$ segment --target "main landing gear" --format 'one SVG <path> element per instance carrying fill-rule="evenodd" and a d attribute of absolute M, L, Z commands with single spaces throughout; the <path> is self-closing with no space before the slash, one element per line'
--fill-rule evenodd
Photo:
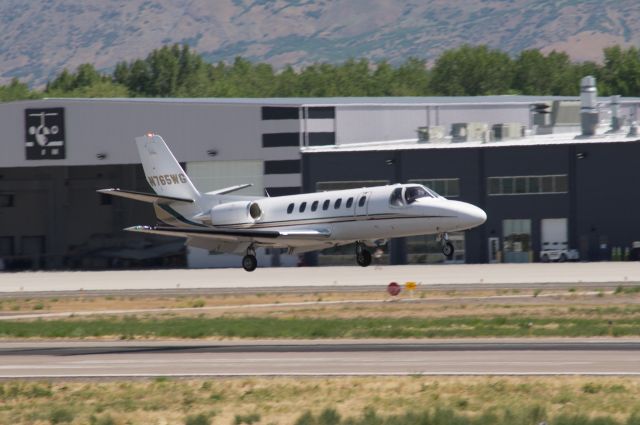
<path fill-rule="evenodd" d="M 251 245 L 247 250 L 247 254 L 243 257 L 242 261 L 242 265 L 245 270 L 249 272 L 250 272 L 254 271 L 257 267 L 257 260 L 255 254 L 255 249 Z"/>
<path fill-rule="evenodd" d="M 366 267 L 370 265 L 372 261 L 372 257 L 371 253 L 367 250 L 363 244 L 357 241 L 356 246 L 356 258 L 357 264 L 363 267 Z"/>
<path fill-rule="evenodd" d="M 442 252 L 445 257 L 450 260 L 453 257 L 454 253 L 454 248 L 453 244 L 449 241 L 447 232 L 441 235 L 440 239 L 442 246 Z"/>

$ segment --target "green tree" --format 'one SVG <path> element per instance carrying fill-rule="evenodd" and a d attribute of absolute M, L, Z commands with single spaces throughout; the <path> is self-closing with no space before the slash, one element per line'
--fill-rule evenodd
<path fill-rule="evenodd" d="M 578 91 L 581 70 L 579 65 L 571 62 L 570 58 L 566 53 L 553 51 L 546 56 L 537 50 L 525 50 L 520 53 L 514 62 L 513 89 L 520 94 L 535 95 L 576 95 Z"/>
<path fill-rule="evenodd" d="M 13 78 L 9 84 L 5 86 L 0 86 L 0 101 L 4 102 L 22 100 L 38 98 L 39 94 L 36 92 L 30 90 L 27 84 L 20 82 L 17 78 Z"/>
<path fill-rule="evenodd" d="M 640 96 L 640 52 L 638 48 L 632 47 L 624 50 L 619 46 L 604 48 L 604 65 L 601 70 L 600 78 L 602 85 L 598 86 L 602 88 L 602 95 L 612 95 L 616 94 L 633 97 Z"/>
<path fill-rule="evenodd" d="M 417 58 L 411 57 L 395 70 L 392 86 L 389 93 L 394 96 L 424 96 L 431 95 L 432 91 L 430 85 L 430 73 L 427 69 L 425 61 Z"/>
<path fill-rule="evenodd" d="M 432 78 L 429 86 L 435 94 L 449 96 L 469 96 L 499 94 L 510 93 L 513 67 L 510 57 L 504 52 L 490 49 L 486 46 L 476 46 L 464 45 L 462 47 L 444 52 L 437 60 L 432 70 Z"/>

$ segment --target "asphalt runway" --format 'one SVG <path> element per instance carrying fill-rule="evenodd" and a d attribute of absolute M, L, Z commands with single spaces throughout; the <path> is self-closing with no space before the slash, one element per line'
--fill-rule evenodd
<path fill-rule="evenodd" d="M 267 341 L 207 343 L 199 342 L 130 342 L 3 343 L 0 349 L 0 379 L 91 379 L 167 377 L 310 376 L 440 375 L 589 375 L 640 376 L 640 340 L 571 340 L 552 339 L 548 340 L 400 341 Z"/>
<path fill-rule="evenodd" d="M 263 288 L 277 288 L 281 290 L 289 288 L 380 288 L 394 281 L 400 283 L 413 281 L 425 287 L 440 285 L 551 285 L 555 284 L 572 285 L 611 285 L 640 283 L 640 262 L 602 262 L 598 263 L 555 263 L 427 265 L 348 267 L 282 268 L 259 268 L 250 274 L 241 269 L 184 269 L 86 272 L 38 272 L 0 273 L 0 296 L 9 296 L 13 294 L 63 292 L 86 293 L 94 291 L 119 291 L 134 293 L 157 291 L 214 290 L 257 290 Z"/>

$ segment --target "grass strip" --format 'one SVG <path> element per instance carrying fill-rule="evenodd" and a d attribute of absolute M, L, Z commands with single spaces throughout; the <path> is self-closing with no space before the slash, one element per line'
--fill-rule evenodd
<path fill-rule="evenodd" d="M 252 424 L 309 425 L 538 425 L 543 422 L 552 425 L 640 425 L 640 380 L 635 378 L 557 377 L 511 377 L 503 378 L 481 377 L 350 377 L 346 378 L 304 378 L 173 379 L 163 378 L 135 381 L 0 381 L 0 424 L 24 425 L 64 423 L 97 425 L 152 424 L 185 425 L 229 425 Z"/>
<path fill-rule="evenodd" d="M 499 316 L 491 318 L 481 318 L 473 316 L 438 318 L 351 318 L 341 319 L 319 318 L 223 317 L 160 317 L 151 318 L 131 317 L 116 318 L 16 321 L 0 322 L 0 337 L 11 338 L 87 338 L 91 337 L 150 338 L 182 338 L 193 339 L 210 337 L 233 338 L 288 338 L 297 339 L 332 338 L 436 338 L 459 337 L 553 337 L 640 336 L 640 321 L 636 319 L 619 319 L 611 323 L 603 318 L 552 318 Z"/>

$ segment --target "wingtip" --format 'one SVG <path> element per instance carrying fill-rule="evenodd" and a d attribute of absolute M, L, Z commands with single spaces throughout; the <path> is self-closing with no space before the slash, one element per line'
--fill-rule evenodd
<path fill-rule="evenodd" d="M 147 230 L 152 230 L 154 229 L 150 226 L 142 225 L 135 225 L 137 226 L 132 226 L 122 229 L 126 231 L 137 232 L 143 232 Z"/>

